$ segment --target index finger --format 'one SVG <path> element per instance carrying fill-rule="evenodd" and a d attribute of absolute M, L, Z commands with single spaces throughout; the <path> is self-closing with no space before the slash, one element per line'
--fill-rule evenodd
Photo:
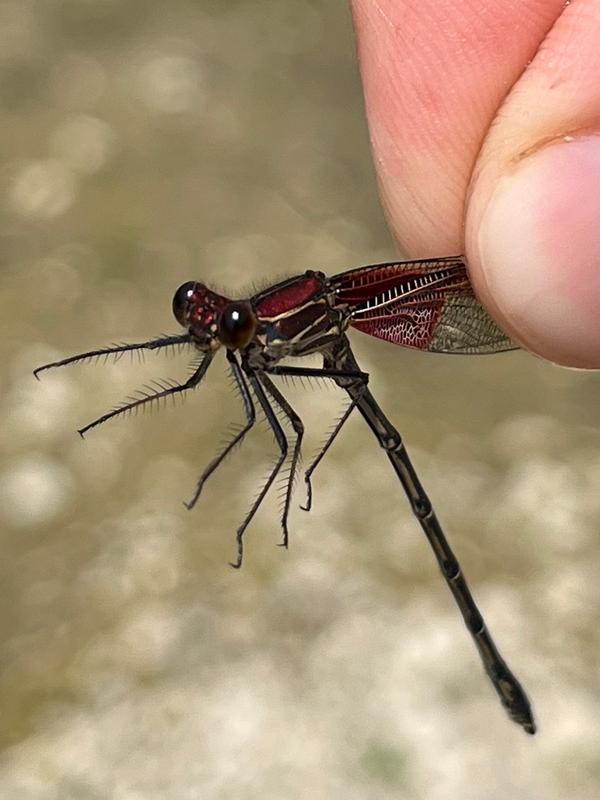
<path fill-rule="evenodd" d="M 422 256 L 462 252 L 464 245 L 464 213 L 466 192 L 479 151 L 500 104 L 533 55 L 563 7 L 563 0 L 482 0 L 476 3 L 441 0 L 353 0 L 352 4 L 368 122 L 383 204 L 394 236 L 409 255 Z"/>

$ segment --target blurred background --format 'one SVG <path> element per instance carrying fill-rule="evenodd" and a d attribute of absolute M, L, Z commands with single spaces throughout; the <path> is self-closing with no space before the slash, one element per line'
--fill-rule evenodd
<path fill-rule="evenodd" d="M 0 5 L 1 190 L 0 247 L 1 356 L 0 501 L 1 550 L 0 797 L 27 800 L 110 800 L 302 798 L 414 799 L 596 798 L 600 789 L 600 434 L 600 376 L 556 368 L 521 352 L 476 359 L 412 353 L 355 333 L 352 342 L 377 398 L 404 436 L 494 635 L 531 696 L 541 731 L 532 739 L 507 720 L 386 458 L 356 415 L 315 474 L 314 511 L 305 515 L 302 479 L 294 496 L 289 553 L 281 550 L 276 497 L 270 497 L 247 532 L 245 565 L 239 573 L 226 566 L 235 553 L 234 534 L 275 456 L 274 440 L 262 425 L 211 480 L 193 513 L 184 508 L 201 470 L 242 412 L 220 358 L 201 387 L 174 407 L 108 423 L 82 441 L 75 431 L 153 378 L 184 377 L 192 356 L 188 352 L 66 368 L 34 380 L 30 371 L 41 363 L 116 341 L 140 341 L 178 328 L 169 311 L 173 292 L 182 281 L 198 278 L 238 296 L 310 267 L 332 272 L 396 257 L 377 199 L 348 7 L 323 0 L 1 0 Z M 282 387 L 306 421 L 305 465 L 345 406 L 340 391 L 324 386 Z"/>

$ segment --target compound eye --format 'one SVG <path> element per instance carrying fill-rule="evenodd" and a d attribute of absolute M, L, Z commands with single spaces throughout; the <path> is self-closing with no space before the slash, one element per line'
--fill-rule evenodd
<path fill-rule="evenodd" d="M 173 313 L 178 322 L 184 327 L 188 324 L 187 315 L 189 304 L 197 284 L 193 281 L 189 281 L 180 286 L 175 293 L 172 304 Z"/>
<path fill-rule="evenodd" d="M 249 303 L 243 301 L 231 303 L 225 307 L 221 315 L 219 322 L 219 329 L 218 333 L 220 341 L 230 350 L 242 348 L 246 346 L 253 338 L 256 328 L 256 317 Z"/>

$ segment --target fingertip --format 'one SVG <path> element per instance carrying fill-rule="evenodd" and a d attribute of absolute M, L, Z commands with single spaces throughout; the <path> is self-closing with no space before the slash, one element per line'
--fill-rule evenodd
<path fill-rule="evenodd" d="M 586 135 L 579 138 L 565 137 L 526 156 L 496 181 L 492 188 L 474 186 L 467 216 L 467 249 L 473 282 L 481 298 L 508 333 L 527 349 L 554 362 L 573 367 L 600 368 L 600 136 Z"/>

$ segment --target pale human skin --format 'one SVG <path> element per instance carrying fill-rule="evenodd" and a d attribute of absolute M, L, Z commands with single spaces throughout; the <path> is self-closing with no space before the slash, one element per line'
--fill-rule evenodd
<path fill-rule="evenodd" d="M 412 257 L 465 253 L 477 295 L 502 327 L 525 348 L 556 363 L 575 367 L 600 368 L 600 0 L 382 0 L 351 0 L 375 166 L 389 225 L 403 252 Z"/>

